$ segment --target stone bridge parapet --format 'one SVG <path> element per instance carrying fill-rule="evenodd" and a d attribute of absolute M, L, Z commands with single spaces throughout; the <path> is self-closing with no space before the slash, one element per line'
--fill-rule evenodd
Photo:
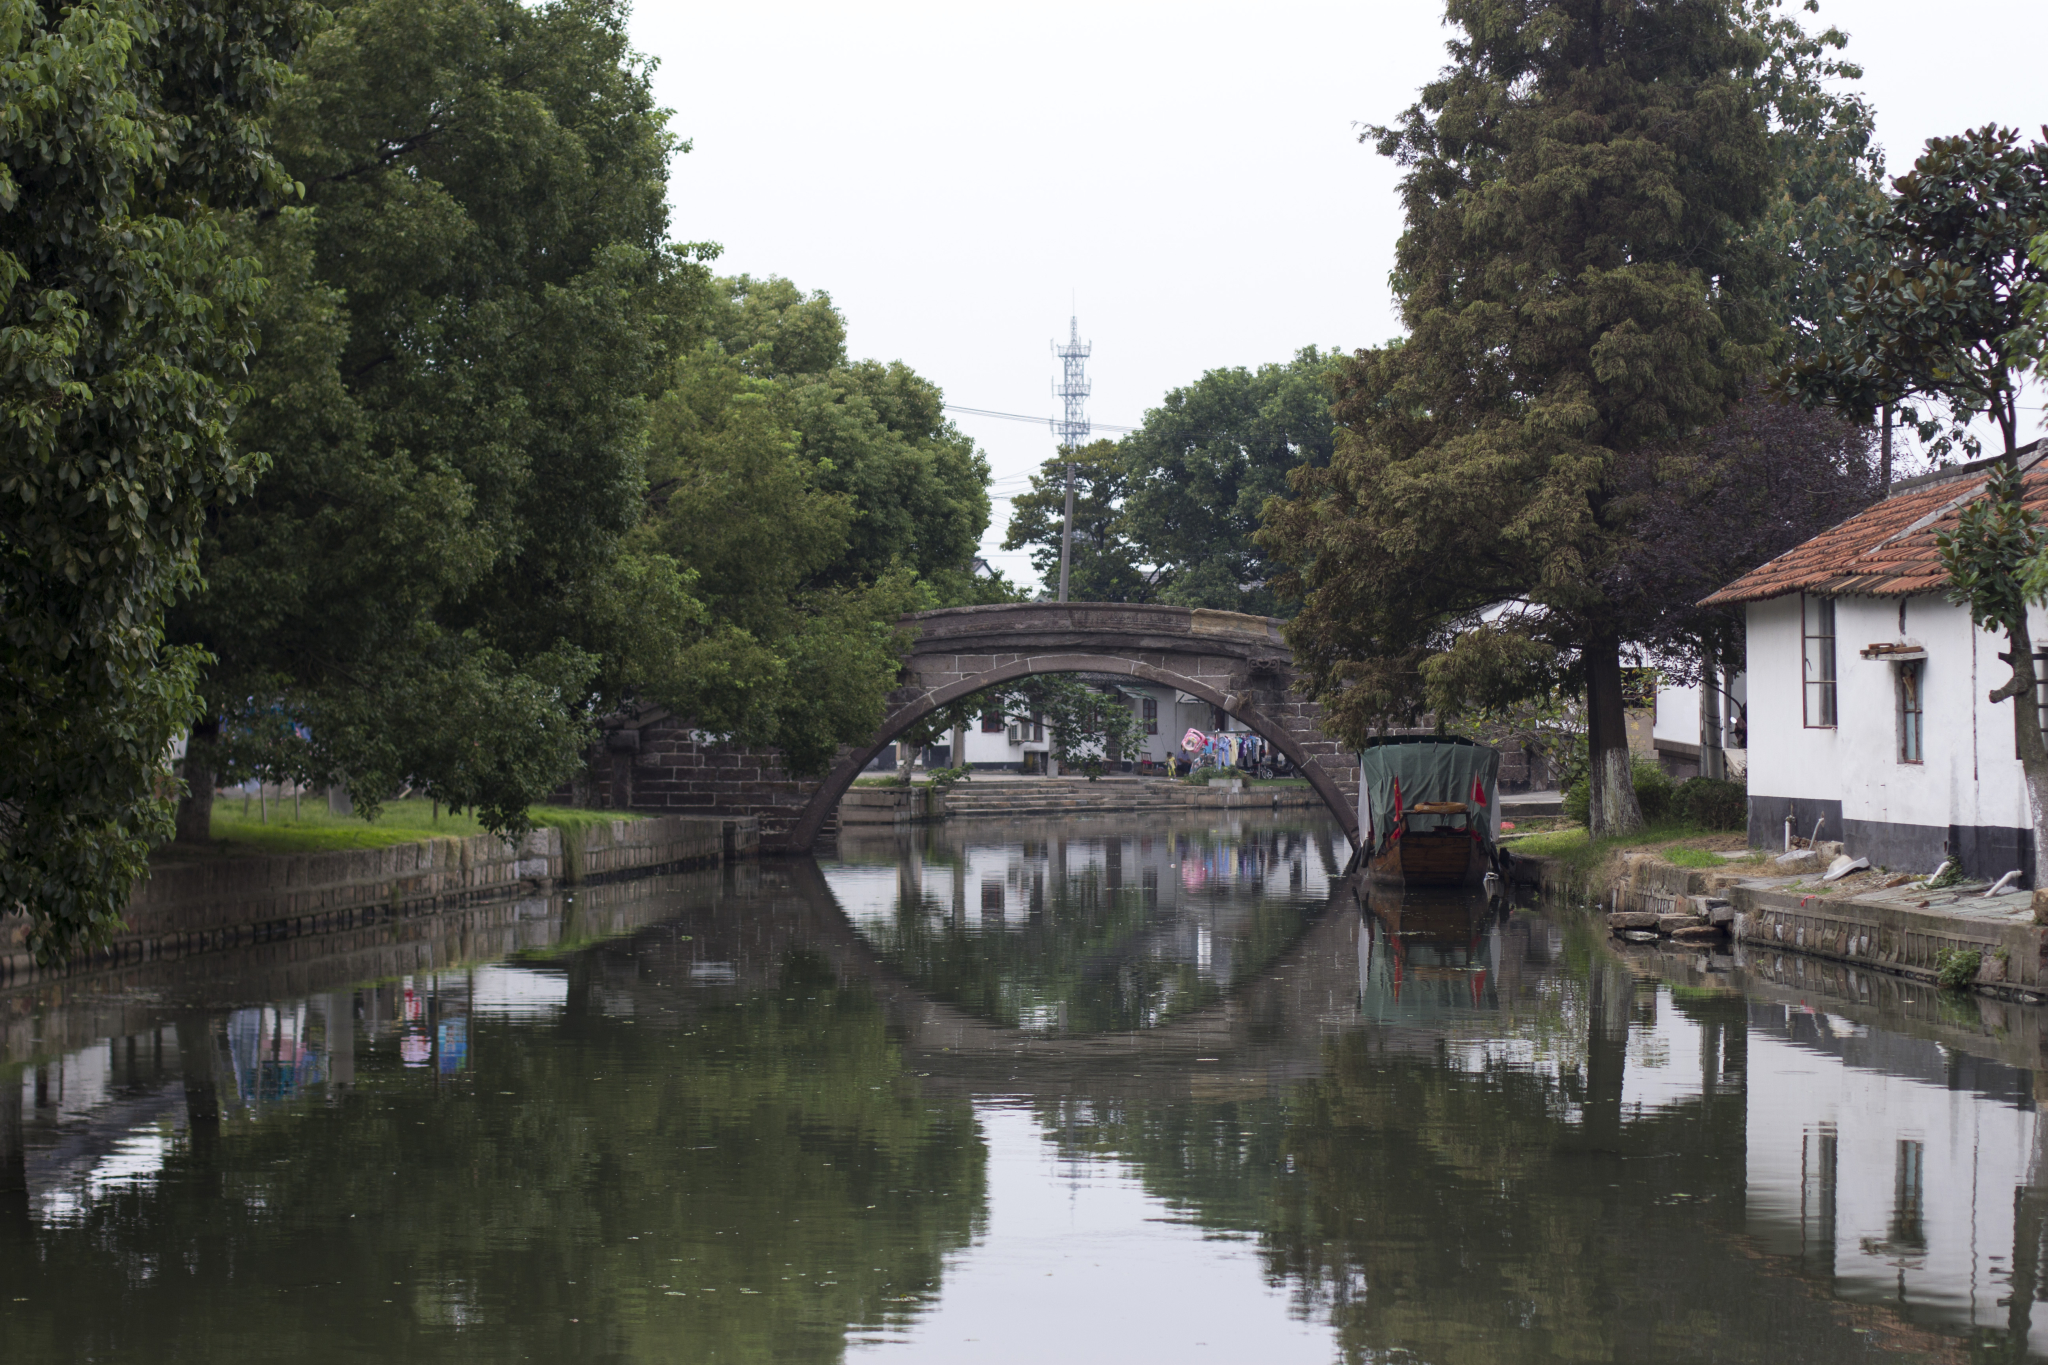
<path fill-rule="evenodd" d="M 986 688 L 1032 675 L 1072 672 L 1118 675 L 1183 691 L 1223 709 L 1268 740 L 1302 771 L 1355 843 L 1357 770 L 1355 756 L 1320 730 L 1321 708 L 1303 693 L 1278 620 L 1241 614 L 1172 606 L 1087 603 L 1025 603 L 948 609 L 905 616 L 902 624 L 914 633 L 900 685 L 889 697 L 883 723 L 868 743 L 843 748 L 827 775 L 807 778 L 790 774 L 774 750 L 724 743 L 694 731 L 684 719 L 656 709 L 613 721 L 581 798 L 584 805 L 655 812 L 757 816 L 764 850 L 808 852 L 831 824 L 840 797 L 883 747 L 934 708 Z"/>

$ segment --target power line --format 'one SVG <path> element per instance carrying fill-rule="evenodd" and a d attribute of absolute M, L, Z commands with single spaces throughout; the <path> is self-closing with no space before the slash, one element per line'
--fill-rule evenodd
<path fill-rule="evenodd" d="M 1018 421 L 1047 426 L 1057 431 L 1061 425 L 1060 419 L 1033 416 L 967 407 L 953 404 L 943 404 L 946 411 L 970 415 Z M 1136 427 L 1095 422 L 1085 424 L 1100 430 L 1119 433 L 1129 433 L 1135 431 Z"/>

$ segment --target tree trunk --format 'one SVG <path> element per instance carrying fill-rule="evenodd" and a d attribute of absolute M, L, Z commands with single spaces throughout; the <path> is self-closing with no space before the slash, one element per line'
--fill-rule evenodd
<path fill-rule="evenodd" d="M 179 843 L 203 844 L 211 841 L 211 812 L 214 800 L 219 721 L 208 717 L 194 726 L 189 736 L 182 771 L 187 789 L 179 801 L 176 814 L 175 841 Z"/>
<path fill-rule="evenodd" d="M 1891 482 L 1893 458 L 1893 407 L 1889 402 L 1882 406 L 1880 474 L 1881 494 L 1888 497 Z"/>
<path fill-rule="evenodd" d="M 1618 642 L 1610 638 L 1587 642 L 1583 652 L 1587 682 L 1590 805 L 1589 828 L 1593 838 L 1632 833 L 1646 827 L 1633 786 L 1632 762 L 1627 740 Z"/>
<path fill-rule="evenodd" d="M 2048 742 L 2044 742 L 2040 721 L 2039 697 L 2030 634 L 2024 618 L 2008 626 L 2008 661 L 2012 668 L 2012 678 L 1989 695 L 1994 704 L 2011 699 L 2014 703 L 2015 741 L 2031 806 L 2033 874 L 2029 883 L 2038 888 L 2044 853 L 2048 853 Z"/>

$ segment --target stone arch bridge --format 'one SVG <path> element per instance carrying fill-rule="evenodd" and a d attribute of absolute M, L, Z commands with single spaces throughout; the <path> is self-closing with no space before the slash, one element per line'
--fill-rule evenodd
<path fill-rule="evenodd" d="M 763 850 L 806 853 L 833 821 L 839 800 L 858 774 L 911 724 L 939 706 L 994 685 L 1037 674 L 1080 672 L 1116 675 L 1177 689 L 1220 708 L 1269 741 L 1300 769 L 1356 844 L 1357 764 L 1351 752 L 1320 731 L 1320 707 L 1300 690 L 1296 670 L 1276 619 L 1185 607 L 1087 603 L 1026 603 L 948 609 L 907 615 L 901 623 L 914 633 L 900 686 L 889 695 L 884 722 L 867 744 L 843 748 L 826 776 L 805 778 L 790 774 L 774 750 L 723 743 L 691 729 L 686 719 L 654 707 L 610 723 L 581 804 L 654 813 L 750 815 L 760 819 Z"/>

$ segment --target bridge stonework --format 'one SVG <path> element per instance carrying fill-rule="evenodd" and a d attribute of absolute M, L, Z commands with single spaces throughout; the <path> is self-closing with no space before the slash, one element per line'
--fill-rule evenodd
<path fill-rule="evenodd" d="M 905 660 L 903 683 L 889 696 L 883 724 L 868 744 L 843 748 L 828 775 L 808 778 L 792 775 L 774 750 L 722 743 L 692 731 L 686 720 L 655 709 L 611 724 L 588 777 L 570 797 L 587 806 L 665 813 L 715 813 L 759 818 L 763 850 L 806 853 L 833 824 L 838 800 L 860 772 L 909 725 L 937 707 L 981 689 L 1031 675 L 1066 672 L 1110 674 L 1177 689 L 1220 707 L 1272 743 L 1301 769 L 1355 843 L 1357 769 L 1356 756 L 1320 731 L 1320 707 L 1303 693 L 1277 620 L 1232 613 L 1166 606 L 1083 603 L 1024 603 L 914 613 L 902 621 L 915 635 Z"/>

